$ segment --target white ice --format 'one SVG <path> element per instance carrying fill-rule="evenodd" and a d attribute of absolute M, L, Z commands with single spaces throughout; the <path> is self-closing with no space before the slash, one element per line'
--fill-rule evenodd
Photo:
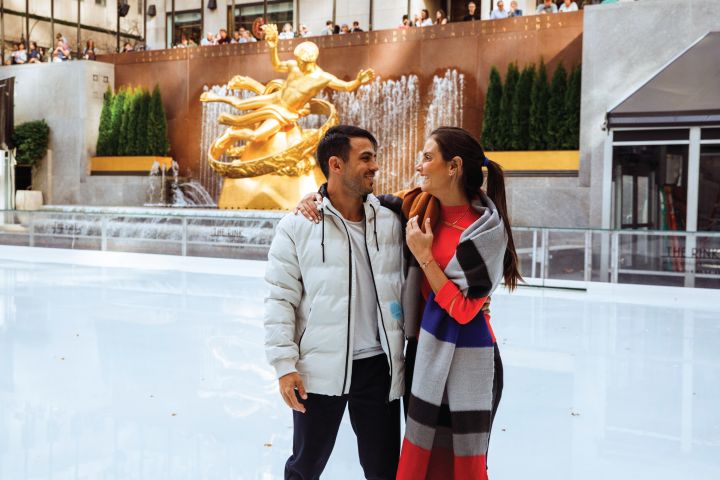
<path fill-rule="evenodd" d="M 264 360 L 262 319 L 264 287 L 261 262 L 70 252 L 0 248 L 0 479 L 280 479 L 292 443 L 291 414 L 278 395 L 273 372 Z M 627 298 L 525 288 L 512 295 L 498 293 L 492 300 L 492 320 L 505 364 L 505 388 L 490 444 L 490 479 L 666 480 L 720 478 L 720 302 L 668 301 L 666 296 Z M 362 479 L 351 428 L 345 420 L 323 479 Z"/>

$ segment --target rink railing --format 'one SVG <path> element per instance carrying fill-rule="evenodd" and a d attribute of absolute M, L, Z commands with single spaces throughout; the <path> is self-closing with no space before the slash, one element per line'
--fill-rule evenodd
<path fill-rule="evenodd" d="M 587 282 L 625 283 L 712 288 L 720 288 L 720 232 L 695 232 L 528 227 L 514 227 L 513 231 L 522 273 L 528 284 L 542 286 L 580 288 Z M 212 214 L 177 209 L 167 211 L 163 215 L 125 212 L 5 211 L 0 213 L 0 244 L 25 246 L 229 258 L 265 258 L 281 213 L 219 211 Z"/>

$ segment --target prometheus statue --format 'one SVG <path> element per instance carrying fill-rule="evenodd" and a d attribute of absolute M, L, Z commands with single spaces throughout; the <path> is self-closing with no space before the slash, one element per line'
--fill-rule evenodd
<path fill-rule="evenodd" d="M 229 127 L 209 148 L 208 160 L 212 168 L 225 177 L 218 204 L 219 208 L 265 209 L 290 209 L 295 205 L 300 195 L 316 187 L 324 178 L 313 156 L 318 143 L 327 130 L 338 123 L 338 116 L 333 104 L 313 97 L 325 88 L 351 92 L 375 77 L 373 69 L 361 70 L 354 81 L 343 81 L 317 66 L 318 46 L 311 42 L 302 42 L 294 50 L 294 60 L 281 61 L 278 54 L 278 34 L 276 25 L 264 25 L 263 29 L 270 52 L 271 63 L 275 71 L 288 74 L 286 80 L 273 80 L 265 85 L 247 76 L 234 76 L 228 84 L 229 89 L 237 90 L 244 89 L 254 92 L 255 96 L 243 99 L 235 96 L 219 96 L 206 91 L 199 99 L 204 102 L 223 102 L 237 109 L 239 114 L 222 114 L 217 121 Z M 324 126 L 316 130 L 302 129 L 296 122 L 310 113 L 327 116 Z M 231 161 L 221 161 L 223 155 Z"/>

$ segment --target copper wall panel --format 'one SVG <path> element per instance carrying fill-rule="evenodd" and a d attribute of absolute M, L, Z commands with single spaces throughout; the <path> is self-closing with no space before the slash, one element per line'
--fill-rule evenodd
<path fill-rule="evenodd" d="M 510 62 L 515 62 L 521 67 L 529 63 L 536 63 L 543 57 L 550 75 L 561 61 L 569 68 L 580 63 L 582 55 L 583 12 L 562 14 L 520 17 L 503 20 L 459 23 L 431 27 L 380 31 L 338 36 L 312 37 L 320 49 L 319 65 L 344 80 L 352 80 L 361 68 L 373 67 L 382 78 L 398 78 L 403 75 L 416 74 L 419 78 L 423 103 L 427 101 L 433 76 L 443 74 L 446 69 L 455 68 L 465 75 L 464 127 L 479 135 L 481 129 L 484 99 L 491 67 L 495 65 L 503 75 Z M 115 63 L 116 86 L 129 85 L 160 86 L 168 118 L 173 157 L 179 162 L 184 176 L 198 171 L 201 107 L 198 99 L 205 85 L 224 84 L 234 75 L 247 75 L 263 83 L 282 76 L 271 70 L 266 44 L 256 43 L 142 52 L 101 56 L 99 60 Z M 304 38 L 280 42 L 280 55 L 282 59 L 290 58 L 293 50 Z"/>

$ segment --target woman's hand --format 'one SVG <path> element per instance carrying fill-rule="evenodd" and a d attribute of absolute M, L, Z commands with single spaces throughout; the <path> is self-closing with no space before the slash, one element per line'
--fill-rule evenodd
<path fill-rule="evenodd" d="M 433 235 L 429 217 L 424 224 L 425 232 L 422 231 L 418 222 L 418 217 L 414 216 L 407 222 L 406 231 L 406 242 L 410 250 L 417 260 L 422 265 L 433 260 L 432 251 Z"/>
<path fill-rule="evenodd" d="M 304 196 L 300 201 L 294 211 L 294 214 L 302 213 L 305 218 L 316 223 L 320 222 L 322 213 L 320 212 L 319 207 L 322 201 L 322 196 L 318 193 L 312 193 Z"/>

